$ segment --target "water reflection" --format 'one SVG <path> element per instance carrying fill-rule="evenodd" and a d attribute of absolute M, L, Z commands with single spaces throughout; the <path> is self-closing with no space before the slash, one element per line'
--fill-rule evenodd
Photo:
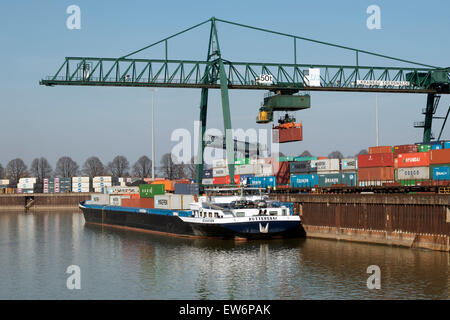
<path fill-rule="evenodd" d="M 7 213 L 0 215 L 0 283 L 0 299 L 252 299 L 449 299 L 449 253 L 316 239 L 300 239 L 238 242 L 232 241 L 176 238 L 86 224 L 81 213 Z M 72 264 L 79 265 L 82 273 L 82 289 L 71 291 L 66 288 L 66 267 Z M 369 276 L 366 272 L 368 265 L 378 265 L 381 270 L 381 290 L 369 290 L 365 284 Z"/>

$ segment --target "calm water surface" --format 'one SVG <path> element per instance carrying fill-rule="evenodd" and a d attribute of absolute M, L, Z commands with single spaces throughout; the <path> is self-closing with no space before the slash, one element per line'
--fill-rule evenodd
<path fill-rule="evenodd" d="M 24 213 L 0 213 L 0 299 L 271 299 L 448 299 L 450 287 L 450 254 L 446 253 L 385 246 L 312 239 L 237 242 L 231 241 L 181 239 L 86 224 L 82 214 L 78 212 Z M 81 271 L 81 290 L 67 290 L 66 282 L 69 275 L 65 271 L 69 265 L 78 265 Z M 381 290 L 368 290 L 366 283 L 369 275 L 366 271 L 369 265 L 378 265 L 381 270 Z"/>

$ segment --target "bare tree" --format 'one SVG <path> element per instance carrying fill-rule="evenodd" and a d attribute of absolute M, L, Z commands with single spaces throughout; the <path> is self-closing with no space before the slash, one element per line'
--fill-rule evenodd
<path fill-rule="evenodd" d="M 146 155 L 142 156 L 137 160 L 133 166 L 133 175 L 134 177 L 138 177 L 142 179 L 151 176 L 152 162 Z"/>
<path fill-rule="evenodd" d="M 192 157 L 190 161 L 190 163 L 185 164 L 184 167 L 187 179 L 188 178 L 193 179 L 197 179 L 198 167 L 197 163 L 196 165 L 195 162 L 195 157 Z"/>
<path fill-rule="evenodd" d="M 119 155 L 112 160 L 112 161 L 108 163 L 107 167 L 108 169 L 114 177 L 121 177 L 128 176 L 129 174 L 129 168 L 130 170 L 129 162 L 125 156 Z"/>
<path fill-rule="evenodd" d="M 355 156 L 359 155 L 363 155 L 368 154 L 368 151 L 365 149 L 363 149 Z"/>
<path fill-rule="evenodd" d="M 307 150 L 305 150 L 301 155 L 300 153 L 299 157 L 312 157 L 312 154 Z"/>
<path fill-rule="evenodd" d="M 83 165 L 83 170 L 82 170 L 84 174 L 92 178 L 96 176 L 100 176 L 104 174 L 105 174 L 105 169 L 103 164 L 98 157 L 93 156 L 89 158 L 88 158 Z"/>
<path fill-rule="evenodd" d="M 343 154 L 339 151 L 335 151 L 331 152 L 328 156 L 328 158 L 333 159 L 340 159 L 344 158 Z"/>
<path fill-rule="evenodd" d="M 4 179 L 5 175 L 5 170 L 1 164 L 0 165 L 0 179 Z"/>
<path fill-rule="evenodd" d="M 48 178 L 51 176 L 52 172 L 52 168 L 46 158 L 42 157 L 40 158 L 36 158 L 32 161 L 30 170 L 32 175 L 36 177 L 38 183 L 43 181 L 44 178 Z"/>
<path fill-rule="evenodd" d="M 56 164 L 55 172 L 55 176 L 65 178 L 70 178 L 79 174 L 79 167 L 77 163 L 69 157 L 68 156 L 64 156 L 60 158 L 59 158 Z"/>
<path fill-rule="evenodd" d="M 174 179 L 184 178 L 185 177 L 184 168 L 184 164 L 183 163 L 179 163 L 178 159 L 173 155 L 171 153 L 167 153 L 162 156 L 161 160 L 161 164 L 160 171 L 164 177 L 171 180 Z"/>
<path fill-rule="evenodd" d="M 20 178 L 28 176 L 28 174 L 27 167 L 22 159 L 18 158 L 12 160 L 7 164 L 6 171 L 6 177 L 10 179 L 12 184 L 17 184 Z"/>

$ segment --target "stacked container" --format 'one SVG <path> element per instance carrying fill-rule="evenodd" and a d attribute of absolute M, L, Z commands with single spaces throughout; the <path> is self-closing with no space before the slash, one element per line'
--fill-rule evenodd
<path fill-rule="evenodd" d="M 394 157 L 392 152 L 388 153 L 379 153 L 362 155 L 358 155 L 358 186 L 380 186 L 384 183 L 388 183 L 393 182 L 395 178 L 394 167 Z"/>
<path fill-rule="evenodd" d="M 46 193 L 61 193 L 68 192 L 72 191 L 72 179 L 70 178 L 45 178 L 43 182 L 43 192 Z"/>
<path fill-rule="evenodd" d="M 96 192 L 105 193 L 106 189 L 106 187 L 109 187 L 114 186 L 118 184 L 118 179 L 114 177 L 110 176 L 98 176 L 93 178 L 93 186 L 94 192 Z"/>
<path fill-rule="evenodd" d="M 37 179 L 36 177 L 32 177 L 28 178 L 20 178 L 18 183 L 17 186 L 17 192 L 20 193 L 34 193 L 34 189 Z"/>
<path fill-rule="evenodd" d="M 415 185 L 419 181 L 429 180 L 430 178 L 429 172 L 430 156 L 430 152 L 417 152 L 419 153 L 414 153 L 398 154 L 397 161 L 398 162 L 397 177 L 396 181 L 400 182 L 403 185 Z"/>
<path fill-rule="evenodd" d="M 72 177 L 72 192 L 90 192 L 90 178 L 88 177 Z"/>
<path fill-rule="evenodd" d="M 191 203 L 195 202 L 194 195 L 180 194 L 167 194 L 163 195 L 156 195 L 154 198 L 154 204 L 155 208 L 161 209 L 184 210 L 189 210 Z"/>
<path fill-rule="evenodd" d="M 430 153 L 430 175 L 433 180 L 439 181 L 446 180 L 450 180 L 450 143 L 445 142 L 444 145 L 445 148 L 441 150 L 432 150 Z"/>

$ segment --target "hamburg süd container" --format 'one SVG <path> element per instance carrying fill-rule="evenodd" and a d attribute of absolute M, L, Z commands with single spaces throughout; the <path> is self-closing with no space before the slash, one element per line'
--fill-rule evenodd
<path fill-rule="evenodd" d="M 358 169 L 362 168 L 379 167 L 393 167 L 394 165 L 394 157 L 393 153 L 381 153 L 377 154 L 372 154 L 358 155 L 357 159 L 358 163 Z"/>
<path fill-rule="evenodd" d="M 357 180 L 357 174 L 355 173 L 333 173 L 329 174 L 318 174 L 318 183 L 319 187 L 329 187 L 336 184 L 344 184 L 348 186 L 356 186 Z"/>
<path fill-rule="evenodd" d="M 248 186 L 263 188 L 276 188 L 277 184 L 277 180 L 275 176 L 258 177 L 256 176 L 254 177 L 249 177 L 248 180 Z"/>
<path fill-rule="evenodd" d="M 420 167 L 429 166 L 430 162 L 430 153 L 426 152 L 417 152 L 419 153 L 414 153 L 398 154 L 397 158 L 398 160 L 398 168 L 411 167 Z"/>

